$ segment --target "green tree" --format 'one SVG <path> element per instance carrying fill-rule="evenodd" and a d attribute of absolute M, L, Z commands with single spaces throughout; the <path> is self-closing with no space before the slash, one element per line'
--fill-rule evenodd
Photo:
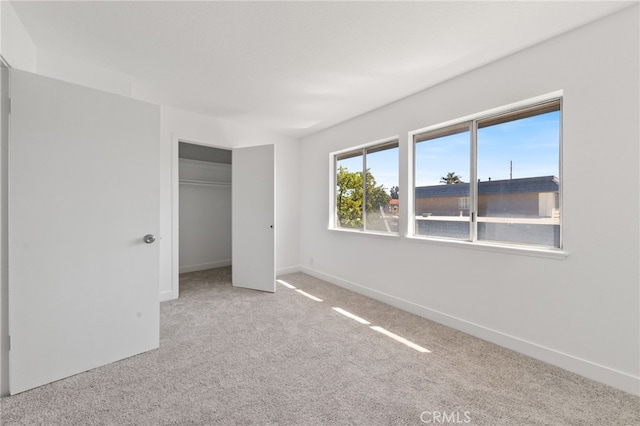
<path fill-rule="evenodd" d="M 337 174 L 337 191 L 336 200 L 338 220 L 341 227 L 358 228 L 362 227 L 362 202 L 363 196 L 362 173 L 350 172 L 341 165 Z"/>
<path fill-rule="evenodd" d="M 461 178 L 461 176 L 455 174 L 455 172 L 448 172 L 446 177 L 441 177 L 440 183 L 444 183 L 448 185 L 453 184 L 464 183 Z"/>
<path fill-rule="evenodd" d="M 387 206 L 391 197 L 385 190 L 383 185 L 377 185 L 374 176 L 367 169 L 366 176 L 366 185 L 363 185 L 362 172 L 350 172 L 342 166 L 338 169 L 337 176 L 337 188 L 336 201 L 338 221 L 341 227 L 356 228 L 363 228 L 363 192 L 366 186 L 366 204 L 364 207 L 367 213 L 374 213 Z"/>

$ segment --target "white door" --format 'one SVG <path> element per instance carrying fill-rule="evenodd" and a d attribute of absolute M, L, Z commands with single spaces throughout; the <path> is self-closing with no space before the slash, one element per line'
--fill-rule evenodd
<path fill-rule="evenodd" d="M 9 274 L 10 392 L 14 394 L 159 347 L 159 243 L 143 242 L 145 234 L 157 234 L 159 229 L 159 110 L 157 106 L 21 71 L 11 70 L 11 128 L 9 170 Z"/>
<path fill-rule="evenodd" d="M 234 149 L 232 153 L 232 281 L 235 286 L 271 292 L 275 292 L 275 150 L 274 144 Z"/>

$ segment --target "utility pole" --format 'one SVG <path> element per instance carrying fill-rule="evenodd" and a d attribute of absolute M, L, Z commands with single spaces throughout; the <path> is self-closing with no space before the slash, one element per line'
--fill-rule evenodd
<path fill-rule="evenodd" d="M 512 160 L 510 160 L 510 181 L 512 178 Z"/>

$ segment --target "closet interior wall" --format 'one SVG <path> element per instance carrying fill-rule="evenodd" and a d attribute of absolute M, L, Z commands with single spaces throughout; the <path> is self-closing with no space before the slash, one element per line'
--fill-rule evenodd
<path fill-rule="evenodd" d="M 179 158 L 179 272 L 183 273 L 203 270 L 231 265 L 231 164 L 208 161 L 200 159 L 183 158 Z M 199 147 L 203 149 L 215 149 L 213 148 Z M 183 147 L 181 142 L 181 152 Z"/>

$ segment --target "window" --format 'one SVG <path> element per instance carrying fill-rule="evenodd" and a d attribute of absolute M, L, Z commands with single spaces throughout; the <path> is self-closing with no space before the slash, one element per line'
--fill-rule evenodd
<path fill-rule="evenodd" d="M 399 191 L 399 181 L 398 170 L 399 158 L 398 141 L 394 139 L 363 148 L 341 153 L 334 155 L 335 173 L 335 191 L 334 196 L 335 204 L 334 227 L 338 229 L 347 229 L 387 233 L 398 233 Z"/>
<path fill-rule="evenodd" d="M 415 136 L 415 180 L 416 184 L 414 205 L 416 218 L 415 229 L 418 235 L 459 239 L 468 239 L 469 233 L 469 210 L 459 210 L 458 205 L 459 198 L 466 198 L 470 196 L 469 185 L 469 171 L 470 152 L 469 148 L 470 130 L 469 122 Z"/>
<path fill-rule="evenodd" d="M 560 153 L 561 99 L 554 100 L 490 116 L 484 116 L 453 125 L 414 134 L 414 235 L 470 241 L 479 241 L 560 248 Z"/>
<path fill-rule="evenodd" d="M 461 210 L 468 210 L 469 208 L 469 197 L 463 197 L 458 199 L 458 209 Z"/>

